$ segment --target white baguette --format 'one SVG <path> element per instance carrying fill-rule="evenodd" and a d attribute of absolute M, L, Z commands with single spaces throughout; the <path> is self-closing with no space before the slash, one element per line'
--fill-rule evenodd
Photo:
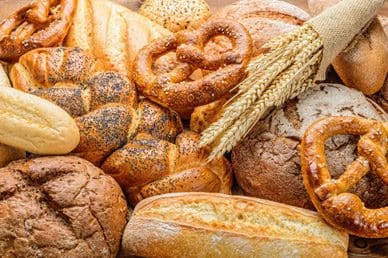
<path fill-rule="evenodd" d="M 122 247 L 125 255 L 133 255 L 145 257 L 347 257 L 348 235 L 329 226 L 314 212 L 282 204 L 264 200 L 246 197 L 207 193 L 179 193 L 177 194 L 169 194 L 148 198 L 138 204 L 124 232 Z"/>
<path fill-rule="evenodd" d="M 66 111 L 48 101 L 33 95 L 28 94 L 12 88 L 2 87 L 0 91 L 0 143 L 1 143 L 36 154 L 65 154 L 70 152 L 78 145 L 80 138 L 78 127 L 75 122 Z"/>

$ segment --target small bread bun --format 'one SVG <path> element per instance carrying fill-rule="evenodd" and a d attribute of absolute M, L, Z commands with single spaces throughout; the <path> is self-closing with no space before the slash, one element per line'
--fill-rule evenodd
<path fill-rule="evenodd" d="M 80 138 L 78 127 L 73 119 L 64 110 L 48 101 L 33 95 L 28 94 L 12 88 L 2 87 L 0 93 L 0 142 L 7 145 L 25 150 L 35 154 L 66 154 L 73 150 L 78 145 Z"/>
<path fill-rule="evenodd" d="M 189 1 L 183 0 L 145 0 L 139 11 L 139 13 L 147 17 L 153 21 L 174 32 L 185 29 L 190 28 L 197 28 L 205 21 L 209 18 L 211 14 L 209 5 L 207 4 L 205 0 L 193 0 Z"/>

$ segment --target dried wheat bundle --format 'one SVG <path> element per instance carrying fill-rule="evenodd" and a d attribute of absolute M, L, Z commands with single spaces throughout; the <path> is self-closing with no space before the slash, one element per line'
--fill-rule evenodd
<path fill-rule="evenodd" d="M 270 109 L 280 106 L 290 99 L 295 97 L 305 91 L 313 85 L 315 81 L 325 79 L 326 70 L 332 60 L 351 43 L 354 38 L 368 26 L 371 20 L 377 13 L 380 7 L 384 4 L 384 0 L 344 0 L 307 22 L 295 32 L 275 38 L 264 46 L 269 51 L 257 59 L 252 60 L 248 68 L 248 77 L 238 85 L 238 92 L 223 108 L 220 118 L 202 133 L 201 146 L 209 145 L 213 147 L 209 160 L 219 157 L 234 147 Z"/>

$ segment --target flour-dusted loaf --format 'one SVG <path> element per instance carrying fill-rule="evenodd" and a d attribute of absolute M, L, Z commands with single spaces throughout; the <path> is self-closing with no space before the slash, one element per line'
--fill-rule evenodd
<path fill-rule="evenodd" d="M 271 114 L 263 123 L 259 123 L 243 141 L 232 150 L 232 163 L 238 184 L 247 195 L 312 209 L 313 207 L 303 185 L 300 164 L 300 141 L 307 127 L 319 118 L 330 116 L 358 116 L 378 120 L 387 120 L 387 115 L 375 108 L 361 92 L 341 85 L 323 84 L 311 89 L 293 100 L 289 101 L 281 108 Z M 330 170 L 334 179 L 344 172 L 346 167 L 357 157 L 357 138 L 349 136 L 336 136 L 326 142 L 326 154 Z M 388 187 L 378 178 L 373 173 L 369 173 L 351 190 L 360 196 L 369 208 L 383 207 L 388 205 Z"/>
<path fill-rule="evenodd" d="M 125 254 L 146 257 L 241 257 L 347 257 L 346 253 L 348 242 L 347 234 L 330 227 L 315 213 L 307 210 L 259 199 L 238 196 L 204 193 L 180 193 L 156 196 L 142 201 L 136 208 L 125 230 L 122 242 L 122 247 Z"/>

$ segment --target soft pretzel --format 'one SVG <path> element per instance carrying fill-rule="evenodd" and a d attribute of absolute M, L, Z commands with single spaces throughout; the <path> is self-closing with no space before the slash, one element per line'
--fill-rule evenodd
<path fill-rule="evenodd" d="M 36 0 L 17 11 L 0 23 L 0 60 L 15 61 L 22 55 L 30 50 L 41 47 L 49 47 L 57 45 L 63 41 L 70 27 L 77 0 Z"/>
<path fill-rule="evenodd" d="M 146 197 L 162 193 L 182 191 L 198 191 L 230 193 L 231 181 L 231 170 L 228 161 L 224 158 L 218 159 L 208 164 L 206 160 L 209 150 L 198 148 L 199 135 L 191 132 L 181 133 L 183 129 L 180 119 L 176 112 L 158 105 L 147 100 L 138 101 L 136 90 L 133 84 L 124 76 L 116 72 L 104 72 L 97 69 L 98 65 L 93 63 L 93 59 L 80 49 L 74 48 L 50 48 L 33 50 L 21 57 L 20 62 L 13 67 L 11 73 L 11 79 L 16 87 L 49 100 L 60 106 L 75 118 L 80 131 L 80 142 L 73 153 L 102 167 L 104 171 L 112 175 L 120 184 L 133 204 Z M 29 72 L 38 71 L 40 67 L 48 67 L 47 72 L 43 77 L 39 72 L 33 73 Z M 77 69 L 86 63 L 88 63 L 85 75 L 82 70 Z M 84 54 L 84 58 L 73 58 Z"/>
<path fill-rule="evenodd" d="M 361 237 L 372 238 L 381 238 L 388 237 L 388 207 L 376 209 L 368 209 L 358 196 L 357 196 L 346 191 L 358 183 L 360 179 L 370 171 L 374 172 L 381 179 L 384 184 L 388 184 L 388 164 L 387 160 L 388 144 L 388 124 L 356 117 L 329 117 L 317 121 L 310 126 L 306 131 L 302 141 L 301 157 L 302 161 L 302 170 L 305 186 L 314 205 L 317 209 L 328 222 L 335 226 L 343 229 L 350 233 Z M 358 157 L 346 170 L 338 179 L 332 179 L 329 172 L 324 150 L 325 141 L 329 138 L 339 134 L 361 135 L 358 145 Z"/>
<path fill-rule="evenodd" d="M 186 111 L 191 110 L 195 107 L 209 103 L 219 98 L 224 95 L 245 76 L 245 69 L 249 61 L 251 54 L 251 39 L 248 32 L 241 24 L 231 21 L 223 19 L 213 20 L 204 24 L 197 31 L 183 31 L 179 32 L 174 35 L 154 41 L 144 47 L 138 54 L 135 60 L 134 67 L 134 79 L 141 93 L 156 102 L 164 106 L 172 108 L 178 111 Z M 214 37 L 221 35 L 228 37 L 231 41 L 233 45 L 233 49 L 218 55 L 209 55 L 204 52 L 204 47 L 209 40 Z M 176 55 L 179 63 L 172 71 L 162 74 L 155 74 L 152 67 L 156 60 L 161 56 L 176 49 Z M 213 71 L 200 79 L 192 81 L 188 81 L 189 76 L 198 68 Z"/>

